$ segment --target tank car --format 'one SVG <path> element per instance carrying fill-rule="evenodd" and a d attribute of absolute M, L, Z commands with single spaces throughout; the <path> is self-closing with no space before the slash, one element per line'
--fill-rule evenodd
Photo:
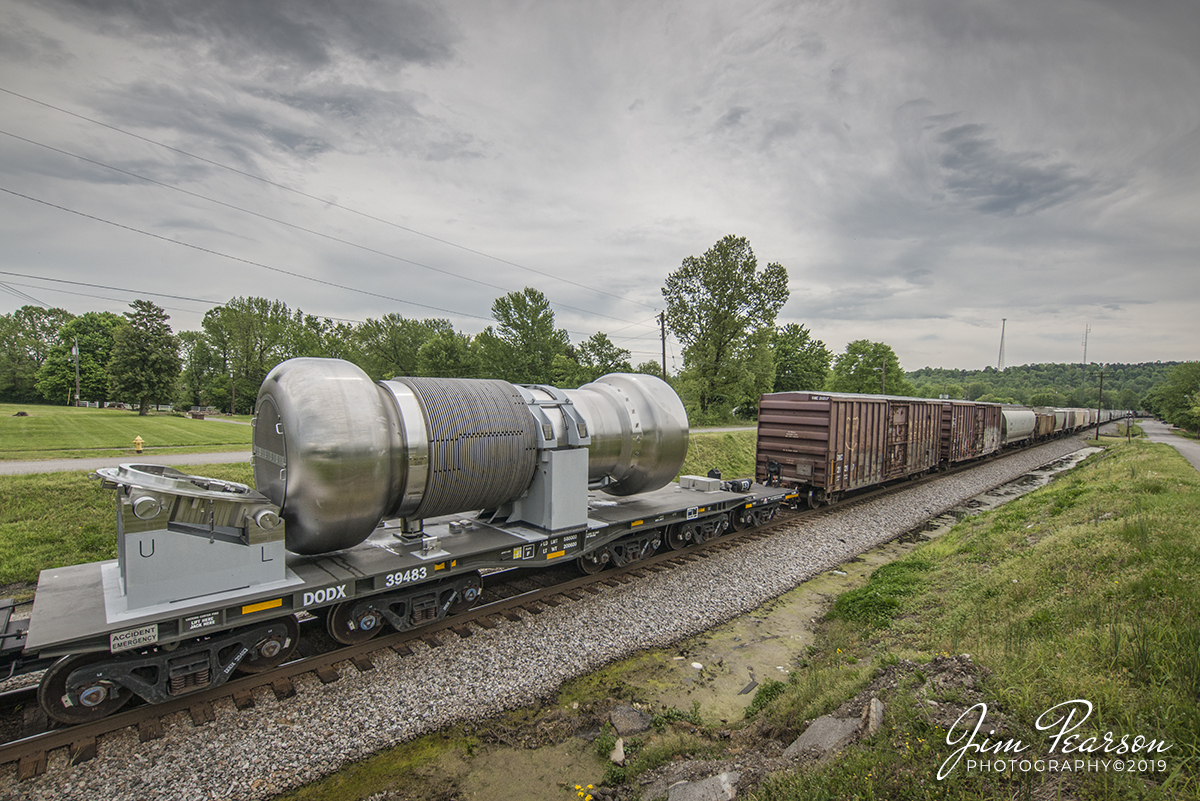
<path fill-rule="evenodd" d="M 97 471 L 103 486 L 117 493 L 117 560 L 42 571 L 27 632 L 5 642 L 12 670 L 49 666 L 39 688 L 39 703 L 52 719 L 66 723 L 86 722 L 110 714 L 136 697 L 154 703 L 223 683 L 235 674 L 267 671 L 291 656 L 299 638 L 298 612 L 322 618 L 329 635 L 345 644 L 364 642 L 386 627 L 407 630 L 467 609 L 481 598 L 483 568 L 535 568 L 574 559 L 587 573 L 639 560 L 663 545 L 680 548 L 771 517 L 779 506 L 798 498 L 792 490 L 687 475 L 672 483 L 687 453 L 688 425 L 682 402 L 665 382 L 648 375 L 612 374 L 574 390 L 477 379 L 399 378 L 377 383 L 348 361 L 297 358 L 279 365 L 265 379 L 257 400 L 253 439 L 254 488 L 148 465 L 129 465 Z"/>

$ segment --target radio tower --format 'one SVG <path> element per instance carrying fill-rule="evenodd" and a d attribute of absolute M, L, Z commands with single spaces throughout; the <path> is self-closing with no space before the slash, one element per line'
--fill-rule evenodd
<path fill-rule="evenodd" d="M 997 368 L 999 372 L 1003 372 L 1005 368 L 1004 359 L 1004 341 L 1006 318 L 1002 318 L 1002 332 L 1001 336 L 998 360 L 998 366 Z"/>
<path fill-rule="evenodd" d="M 1082 342 L 1083 350 L 1083 355 L 1082 372 L 1085 386 L 1086 385 L 1087 353 L 1087 341 L 1090 330 L 1090 324 L 1085 325 L 1085 331 Z"/>

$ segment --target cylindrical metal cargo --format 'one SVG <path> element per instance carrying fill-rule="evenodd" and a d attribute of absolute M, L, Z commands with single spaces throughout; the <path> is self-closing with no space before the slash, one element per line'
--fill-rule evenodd
<path fill-rule="evenodd" d="M 610 494 L 624 496 L 657 489 L 669 483 L 678 473 L 687 452 L 688 424 L 685 410 L 677 394 L 662 380 L 646 374 L 609 374 L 566 394 L 589 423 L 591 439 L 589 447 L 589 481 L 596 482 L 611 480 L 603 489 Z"/>
<path fill-rule="evenodd" d="M 686 455 L 688 428 L 683 404 L 666 383 L 650 375 L 612 374 L 576 390 L 561 391 L 551 387 L 522 388 L 497 380 L 402 377 L 376 384 L 354 364 L 340 360 L 303 358 L 286 361 L 271 371 L 260 389 L 254 435 L 254 469 L 257 489 L 283 509 L 288 550 L 310 555 L 352 547 L 366 538 L 383 517 L 425 518 L 480 509 L 495 509 L 521 496 L 530 485 L 538 464 L 539 434 L 542 448 L 556 448 L 589 441 L 589 481 L 618 496 L 661 488 L 677 474 Z"/>

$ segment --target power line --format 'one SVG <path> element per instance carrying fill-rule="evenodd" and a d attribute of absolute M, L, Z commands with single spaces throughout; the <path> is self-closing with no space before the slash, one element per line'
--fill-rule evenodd
<path fill-rule="evenodd" d="M 368 295 L 399 303 L 406 303 L 410 306 L 417 306 L 457 317 L 467 317 L 492 323 L 496 320 L 467 312 L 458 312 L 439 307 L 402 299 L 388 295 L 337 283 L 320 278 L 302 275 L 302 273 L 287 270 L 257 261 L 246 259 L 227 253 L 204 247 L 180 240 L 173 239 L 122 223 L 115 222 L 110 219 L 99 217 L 45 200 L 15 191 L 9 188 L 0 186 L 0 191 L 45 206 L 98 222 L 145 236 L 197 251 L 244 264 L 258 267 L 285 275 L 303 279 L 337 289 L 342 289 L 363 295 Z M 224 306 L 223 302 L 217 301 L 196 299 L 179 295 L 172 295 L 164 293 L 154 293 L 140 289 L 115 289 L 117 291 L 131 291 L 138 294 L 160 297 L 172 297 L 176 300 L 183 300 L 210 303 L 215 306 Z M 39 279 L 43 281 L 55 281 L 104 289 L 114 289 L 111 287 L 101 287 L 97 284 L 90 284 L 82 282 L 70 281 L 60 278 L 43 278 L 36 276 L 30 276 L 23 273 L 0 270 L 0 275 L 8 275 Z M 577 336 L 588 337 L 588 333 L 581 331 L 567 331 Z M 334 320 L 339 318 L 324 318 Z"/>
<path fill-rule="evenodd" d="M 651 305 L 577 282 L 552 273 L 545 272 L 449 241 L 337 203 L 236 168 L 140 135 L 34 98 L 0 87 L 0 91 L 36 104 L 145 142 L 277 188 L 315 201 L 425 238 L 552 279 L 648 308 L 655 309 Z"/>
<path fill-rule="evenodd" d="M 13 289 L 12 286 L 20 286 L 20 284 L 15 284 L 11 285 L 7 283 L 0 282 L 0 288 L 2 288 L 20 299 L 27 300 L 37 304 L 45 308 L 49 308 L 49 305 L 38 299 L 20 290 Z"/>
<path fill-rule="evenodd" d="M 191 197 L 331 241 L 425 269 L 506 292 L 513 291 L 509 288 L 433 266 L 280 219 L 176 186 L 75 153 L 24 137 L 1 129 L 0 134 L 63 155 Z M 556 302 L 559 307 L 627 323 L 624 319 L 594 311 Z"/>
<path fill-rule="evenodd" d="M 455 311 L 402 299 L 305 275 L 179 240 L 167 237 L 76 210 L 27 195 L 1 186 L 0 191 L 43 205 L 79 216 L 166 242 L 230 260 L 331 287 L 453 315 L 491 321 L 491 319 L 468 313 Z"/>

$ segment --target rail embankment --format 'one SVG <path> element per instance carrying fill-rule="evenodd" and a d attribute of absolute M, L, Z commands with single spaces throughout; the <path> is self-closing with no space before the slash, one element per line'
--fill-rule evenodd
<path fill-rule="evenodd" d="M 1048 486 L 979 517 L 966 519 L 948 534 L 875 571 L 864 586 L 838 596 L 820 628 L 811 658 L 785 682 L 767 688 L 754 724 L 765 738 L 789 742 L 813 719 L 875 695 L 887 705 L 883 728 L 830 760 L 780 771 L 754 795 L 763 801 L 832 798 L 1200 798 L 1200 474 L 1165 444 L 1109 442 L 1106 450 Z"/>

